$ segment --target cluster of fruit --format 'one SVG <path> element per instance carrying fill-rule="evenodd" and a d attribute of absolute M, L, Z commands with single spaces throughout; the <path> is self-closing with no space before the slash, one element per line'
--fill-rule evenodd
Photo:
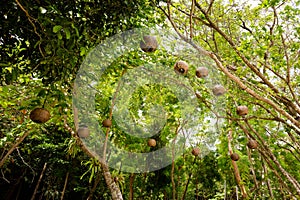
<path fill-rule="evenodd" d="M 237 114 L 244 117 L 248 114 L 248 107 L 243 105 L 242 106 L 238 106 L 236 112 L 237 110 Z M 251 149 L 256 149 L 258 147 L 258 143 L 257 141 L 253 139 L 249 139 L 247 143 L 247 147 Z M 239 155 L 236 153 L 232 153 L 231 152 L 230 157 L 233 161 L 238 161 L 239 159 Z M 196 148 L 193 148 L 192 153 L 194 156 L 198 156 L 200 153 L 200 149 L 198 147 L 194 147 Z"/>
<path fill-rule="evenodd" d="M 30 118 L 33 122 L 41 124 L 47 122 L 51 117 L 50 113 L 47 109 L 43 108 L 34 108 L 30 113 Z M 77 131 L 77 135 L 81 138 L 85 138 L 89 136 L 90 134 L 90 132 L 87 126 L 80 126 Z M 112 121 L 109 119 L 105 119 L 102 123 L 103 126 L 107 128 L 111 127 L 112 125 Z"/>
<path fill-rule="evenodd" d="M 158 47 L 158 43 L 155 36 L 145 35 L 140 43 L 140 47 L 143 51 L 147 53 L 156 51 Z M 50 114 L 48 110 L 44 108 L 36 108 L 30 112 L 30 119 L 34 122 L 39 123 L 43 123 L 47 122 L 50 118 Z M 174 71 L 178 74 L 183 75 L 187 75 L 189 69 L 189 65 L 185 61 L 179 60 L 174 65 Z M 90 131 L 87 126 L 80 126 L 77 131 L 77 135 L 81 138 L 86 138 L 90 135 Z M 204 67 L 198 67 L 195 74 L 199 78 L 204 78 L 208 76 L 209 72 L 208 68 Z M 220 96 L 226 93 L 226 89 L 221 85 L 215 85 L 212 90 L 212 93 L 216 96 Z M 249 110 L 248 110 L 247 106 L 242 105 L 238 106 L 236 111 L 238 115 L 244 117 L 248 114 Z M 256 140 L 250 139 L 246 145 L 251 149 L 255 149 L 259 146 Z M 102 123 L 103 127 L 110 128 L 112 125 L 112 121 L 109 119 L 105 119 Z M 148 146 L 152 147 L 156 147 L 156 140 L 152 138 L 148 140 Z M 195 147 L 192 151 L 193 156 L 198 156 L 201 152 L 199 148 Z M 239 155 L 236 153 L 232 153 L 230 156 L 231 159 L 235 161 L 239 160 Z"/>
<path fill-rule="evenodd" d="M 241 105 L 242 106 L 237 106 L 236 113 L 237 111 L 237 114 L 243 117 L 245 117 L 248 113 L 249 111 L 247 106 Z M 258 147 L 258 143 L 257 141 L 253 139 L 249 139 L 247 143 L 248 148 L 252 149 L 256 149 Z M 234 161 L 240 160 L 239 159 L 239 155 L 236 153 L 232 153 L 230 156 L 230 158 Z"/>
<path fill-rule="evenodd" d="M 80 126 L 78 129 L 77 133 L 80 138 L 86 138 L 90 135 L 90 131 L 87 126 Z M 106 119 L 102 121 L 102 126 L 108 128 L 110 128 L 112 125 L 112 121 L 110 119 Z"/>
<path fill-rule="evenodd" d="M 143 51 L 148 53 L 149 52 L 154 52 L 157 48 L 158 47 L 158 43 L 155 36 L 151 36 L 147 35 L 148 36 L 144 36 L 142 41 L 140 42 L 140 46 Z M 178 74 L 183 75 L 187 75 L 189 68 L 189 66 L 187 62 L 180 60 L 181 61 L 177 61 L 174 65 L 174 71 Z M 196 77 L 200 78 L 204 78 L 208 76 L 209 72 L 208 68 L 204 67 L 198 67 L 196 71 Z M 221 85 L 215 85 L 212 90 L 212 93 L 216 96 L 220 96 L 226 93 L 226 89 Z M 243 117 L 244 117 L 248 114 L 249 110 L 248 110 L 247 106 L 242 105 L 237 107 L 237 114 Z M 258 145 L 257 141 L 255 140 L 250 139 L 247 144 L 247 146 L 251 149 L 255 149 L 259 146 Z M 200 148 L 197 147 L 193 148 L 192 153 L 194 156 L 198 156 L 200 153 Z M 239 160 L 239 155 L 236 153 L 232 153 L 230 156 L 232 160 L 236 161 Z M 148 144 L 151 148 L 152 147 L 156 146 L 156 141 L 153 139 L 149 139 Z"/>

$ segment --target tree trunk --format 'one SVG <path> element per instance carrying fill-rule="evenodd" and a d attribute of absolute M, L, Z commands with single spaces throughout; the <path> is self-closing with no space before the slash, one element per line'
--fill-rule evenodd
<path fill-rule="evenodd" d="M 101 164 L 103 171 L 104 177 L 107 185 L 111 192 L 112 198 L 114 200 L 123 200 L 122 194 L 118 186 L 113 179 L 109 170 L 109 168 L 107 164 L 105 163 L 101 163 Z"/>
<path fill-rule="evenodd" d="M 133 185 L 135 177 L 135 174 L 132 173 L 130 176 L 130 187 L 129 200 L 133 200 L 134 198 L 134 194 Z"/>
<path fill-rule="evenodd" d="M 89 150 L 84 144 L 81 140 L 76 133 L 79 127 L 78 111 L 76 107 L 75 106 L 73 107 L 74 113 L 74 117 L 75 131 L 67 124 L 66 117 L 65 117 L 64 121 L 64 125 L 65 127 L 71 134 L 76 140 L 77 143 L 84 153 L 93 158 L 96 158 L 100 162 L 103 172 L 104 177 L 107 185 L 111 193 L 112 197 L 113 200 L 123 200 L 122 194 L 118 186 L 113 179 L 109 170 L 109 168 L 105 160 L 104 159 L 99 157 L 96 153 Z"/>

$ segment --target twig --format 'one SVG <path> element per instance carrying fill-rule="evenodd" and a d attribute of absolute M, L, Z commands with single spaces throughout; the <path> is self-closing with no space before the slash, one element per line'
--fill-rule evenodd
<path fill-rule="evenodd" d="M 115 101 L 117 97 L 117 95 L 120 89 L 121 83 L 121 81 L 119 81 L 117 87 L 116 91 L 113 97 L 111 107 L 109 113 L 109 119 L 112 120 L 113 106 L 114 108 Z M 106 135 L 104 143 L 103 152 L 103 160 L 106 161 L 106 155 L 107 145 L 108 137 L 110 129 L 110 127 L 107 127 L 106 131 Z M 125 68 L 122 72 L 121 76 L 123 76 L 125 74 L 126 70 Z"/>
<path fill-rule="evenodd" d="M 39 45 L 39 50 L 42 56 L 45 57 L 41 48 L 41 43 L 42 39 L 41 35 L 37 32 L 37 29 L 35 25 L 32 20 L 37 21 L 36 19 L 29 15 L 28 11 L 22 6 L 18 0 L 15 0 L 17 4 L 25 13 L 29 21 L 33 27 L 35 34 L 39 37 L 40 41 L 38 47 Z"/>
<path fill-rule="evenodd" d="M 226 200 L 227 194 L 227 189 L 226 178 L 224 181 L 224 200 Z"/>
<path fill-rule="evenodd" d="M 224 32 L 213 22 L 208 14 L 209 13 L 206 13 L 198 2 L 195 2 L 200 11 L 204 14 L 206 19 L 213 29 L 215 29 L 230 45 L 236 53 L 243 61 L 257 76 L 261 78 L 262 81 L 268 85 L 270 89 L 271 89 L 276 93 L 278 93 L 279 92 L 277 88 L 263 75 L 255 65 L 251 64 L 249 60 L 239 51 L 236 45 L 230 37 Z"/>
<path fill-rule="evenodd" d="M 248 147 L 247 149 L 247 153 L 249 162 L 250 162 L 250 166 L 249 166 L 252 173 L 254 183 L 255 187 L 255 189 L 258 189 L 259 187 L 256 176 L 254 168 L 252 159 L 251 158 L 251 151 Z M 259 189 L 258 192 L 259 196 L 261 196 Z"/>
<path fill-rule="evenodd" d="M 185 187 L 181 200 L 185 200 L 185 197 L 188 189 L 188 185 L 189 185 L 192 174 L 192 170 L 189 174 L 187 182 L 185 186 Z M 194 165 L 197 158 L 197 156 L 195 156 L 192 166 Z"/>
<path fill-rule="evenodd" d="M 17 146 L 16 149 L 18 153 L 19 156 L 24 164 L 30 168 L 33 173 L 33 177 L 31 183 L 33 182 L 35 177 L 36 173 L 32 167 L 26 162 L 25 161 L 21 155 L 19 150 Z"/>
<path fill-rule="evenodd" d="M 67 123 L 67 118 L 65 115 L 64 120 L 64 125 L 66 128 L 76 140 L 77 143 L 84 153 L 85 153 L 92 158 L 94 158 L 98 159 L 98 160 L 101 165 L 103 172 L 104 177 L 106 184 L 110 191 L 113 200 L 123 200 L 122 194 L 118 186 L 114 181 L 109 170 L 109 168 L 105 160 L 97 154 L 97 153 L 90 150 L 88 148 L 81 140 L 76 133 Z M 74 117 L 75 130 L 77 131 L 79 126 L 78 110 L 75 105 L 73 105 Z M 73 95 L 77 96 L 76 95 L 76 85 L 74 85 Z"/>
<path fill-rule="evenodd" d="M 5 176 L 3 172 L 3 169 L 1 169 L 2 178 L 1 176 L 1 178 L 7 182 L 9 185 L 10 183 L 10 181 L 9 180 L 5 178 Z"/>
<path fill-rule="evenodd" d="M 193 14 L 192 18 L 197 20 L 206 25 L 206 26 L 210 26 L 209 23 L 206 22 L 202 19 L 201 18 L 194 15 Z M 184 14 L 188 16 L 189 16 L 191 15 L 187 12 L 179 8 L 176 8 L 177 10 Z M 164 10 L 160 7 L 158 7 L 159 9 L 163 11 Z M 172 7 L 174 7 L 173 3 L 172 5 L 171 3 Z"/>
<path fill-rule="evenodd" d="M 268 156 L 278 168 L 280 171 L 289 181 L 294 187 L 299 195 L 300 195 L 300 185 L 294 177 L 284 169 L 280 163 L 272 152 L 267 146 L 265 143 L 264 139 L 260 136 L 254 128 L 249 124 L 247 120 L 245 120 L 245 122 L 248 127 L 261 141 L 261 143 L 264 149 Z"/>
<path fill-rule="evenodd" d="M 190 11 L 189 26 L 190 24 L 190 39 L 194 38 L 193 37 L 193 18 L 195 6 L 195 0 L 192 0 L 192 3 Z"/>
<path fill-rule="evenodd" d="M 174 140 L 173 138 L 172 153 L 172 158 L 171 173 L 172 190 L 172 196 L 173 200 L 177 199 L 176 198 L 176 187 L 174 179 L 175 162 L 174 160 L 175 154 L 175 141 L 176 141 L 179 130 L 180 122 L 176 128 L 175 135 L 176 133 Z"/>
<path fill-rule="evenodd" d="M 63 200 L 66 188 L 68 180 L 69 174 L 69 172 L 67 172 L 64 185 L 63 190 L 61 194 L 61 198 L 59 199 Z"/>
<path fill-rule="evenodd" d="M 206 12 L 209 13 L 210 13 L 210 12 L 212 8 L 212 6 L 214 2 L 214 0 L 211 0 L 208 8 Z"/>
<path fill-rule="evenodd" d="M 32 196 L 31 199 L 32 200 L 36 199 L 35 198 L 35 196 L 38 190 L 38 188 L 42 179 L 42 178 L 47 166 L 47 162 L 45 162 L 44 166 L 41 173 L 38 181 Z"/>
<path fill-rule="evenodd" d="M 241 19 L 238 19 L 242 21 L 242 25 L 240 25 L 240 27 L 246 30 L 252 35 L 253 35 L 253 33 L 251 29 L 247 27 L 246 23 L 245 22 L 245 21 L 240 18 Z"/>
<path fill-rule="evenodd" d="M 201 48 L 192 42 L 192 41 L 181 34 L 176 25 L 169 14 L 163 9 L 159 7 L 164 13 L 167 17 L 172 25 L 174 29 L 177 33 L 182 39 L 190 44 L 203 55 L 206 55 L 213 59 L 217 65 L 219 69 L 223 71 L 225 75 L 233 81 L 238 84 L 239 87 L 258 100 L 262 101 L 268 104 L 273 107 L 273 108 L 292 122 L 295 126 L 294 128 L 298 131 L 299 127 L 300 127 L 300 123 L 292 117 L 292 116 L 271 100 L 265 97 L 261 96 L 257 93 L 245 85 L 241 80 L 241 79 L 229 72 L 227 68 L 223 66 L 223 65 L 216 55 Z M 217 25 L 212 22 L 207 14 L 201 7 L 199 3 L 195 2 L 196 7 L 197 7 L 204 13 L 206 18 L 213 28 L 227 40 L 228 42 L 247 66 L 251 68 L 263 81 L 265 83 L 276 93 L 278 93 L 278 90 L 260 73 L 256 66 L 252 65 L 248 59 L 239 51 L 238 50 L 235 44 Z M 300 109 L 295 107 L 294 109 L 298 112 L 300 112 Z M 283 98 L 279 99 L 282 100 Z M 169 3 L 168 6 L 169 8 Z"/>
<path fill-rule="evenodd" d="M 264 172 L 264 177 L 266 177 L 266 180 L 268 189 L 271 199 L 275 199 L 274 198 L 272 190 L 270 183 L 270 181 L 268 177 L 268 174 L 267 169 L 264 162 L 262 160 L 262 164 Z"/>
<path fill-rule="evenodd" d="M 283 180 L 281 175 L 280 177 L 280 175 L 274 167 L 268 158 L 265 152 L 258 148 L 258 150 L 263 157 L 264 159 L 267 163 L 269 167 L 278 179 L 279 183 L 286 189 L 289 194 L 289 195 L 294 196 L 292 192 L 291 191 L 291 190 L 284 180 Z"/>
<path fill-rule="evenodd" d="M 101 173 L 103 172 L 99 171 L 97 172 L 99 173 L 97 173 L 95 181 L 93 187 L 90 192 L 89 196 L 88 196 L 87 200 L 91 200 L 96 189 L 98 184 L 99 184 L 99 183 L 101 179 Z"/>

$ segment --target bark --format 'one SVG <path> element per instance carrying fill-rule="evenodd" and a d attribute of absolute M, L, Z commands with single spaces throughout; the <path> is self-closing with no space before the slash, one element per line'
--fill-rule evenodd
<path fill-rule="evenodd" d="M 130 187 L 129 200 L 133 200 L 134 198 L 134 189 L 133 188 L 135 187 L 133 187 L 135 176 L 135 174 L 131 174 L 130 177 Z"/>
<path fill-rule="evenodd" d="M 176 187 L 174 179 L 174 173 L 175 165 L 174 158 L 174 154 L 172 151 L 172 159 L 171 174 L 172 189 L 172 199 L 175 200 L 176 198 Z"/>
<path fill-rule="evenodd" d="M 181 199 L 181 200 L 185 200 L 185 197 L 188 189 L 188 185 L 189 185 L 192 173 L 189 173 L 188 179 L 186 184 L 185 187 L 182 198 Z"/>
<path fill-rule="evenodd" d="M 113 179 L 109 170 L 109 168 L 107 164 L 103 163 L 101 163 L 101 164 L 103 171 L 104 177 L 107 185 L 111 192 L 112 198 L 114 200 L 123 200 L 123 198 L 120 190 L 118 186 Z"/>
<path fill-rule="evenodd" d="M 177 136 L 179 129 L 179 124 L 176 128 L 176 132 L 175 130 L 176 135 L 174 139 L 173 138 L 172 147 L 172 159 L 171 170 L 171 174 L 172 190 L 172 199 L 175 200 L 176 198 L 176 186 L 174 178 L 175 164 L 174 158 L 175 156 L 175 142 L 177 138 Z"/>

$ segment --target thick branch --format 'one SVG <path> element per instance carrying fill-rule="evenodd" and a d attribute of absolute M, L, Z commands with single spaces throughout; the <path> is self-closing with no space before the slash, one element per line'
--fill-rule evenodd
<path fill-rule="evenodd" d="M 200 4 L 196 2 L 196 5 L 199 9 L 205 16 L 206 20 L 209 22 L 210 26 L 211 27 L 217 31 L 231 46 L 237 54 L 243 61 L 255 74 L 261 78 L 263 82 L 267 84 L 275 93 L 277 93 L 279 92 L 271 82 L 259 71 L 257 67 L 250 63 L 250 61 L 238 50 L 236 45 L 231 38 L 220 29 L 210 18 L 210 17 L 207 12 L 206 13 L 200 5 Z"/>
<path fill-rule="evenodd" d="M 233 81 L 238 84 L 239 87 L 255 98 L 268 104 L 274 108 L 277 111 L 288 119 L 299 129 L 300 125 L 300 123 L 293 117 L 279 106 L 269 99 L 261 96 L 254 91 L 249 88 L 236 76 L 229 72 L 227 68 L 223 66 L 221 62 L 215 54 L 211 52 L 209 52 L 201 48 L 197 45 L 193 43 L 190 39 L 186 38 L 183 34 L 181 34 L 172 18 L 171 17 L 164 9 L 160 8 L 168 18 L 174 29 L 181 38 L 185 41 L 193 46 L 200 54 L 208 56 L 214 60 L 220 70 L 229 78 Z M 257 72 L 259 76 L 261 76 L 264 82 L 272 89 L 278 94 L 278 90 L 258 71 L 256 67 L 255 67 L 237 50 L 235 45 L 231 39 L 224 33 L 213 23 L 210 21 L 211 25 L 215 27 L 212 27 L 221 34 L 222 32 L 222 35 L 231 45 L 237 52 L 244 62 L 255 71 Z M 196 1 L 195 4 L 197 7 L 202 9 Z M 209 21 L 209 17 L 203 10 L 202 11 L 208 18 Z M 169 4 L 168 7 L 169 9 Z"/>
<path fill-rule="evenodd" d="M 230 161 L 232 161 L 232 165 L 234 170 L 234 174 L 238 185 L 239 185 L 240 189 L 241 189 L 243 198 L 246 199 L 248 195 L 247 194 L 244 184 L 240 183 L 242 182 L 241 179 L 238 167 L 236 161 L 232 160 Z M 233 153 L 232 146 L 231 148 L 232 133 L 232 129 L 230 129 L 228 135 L 228 147 L 230 155 Z"/>
<path fill-rule="evenodd" d="M 250 129 L 261 141 L 262 145 L 266 152 L 269 157 L 278 168 L 280 171 L 289 181 L 294 187 L 299 195 L 300 195 L 300 185 L 295 178 L 288 173 L 281 165 L 275 156 L 269 148 L 268 148 L 263 139 L 249 123 L 248 123 L 246 119 L 245 122 L 246 124 Z"/>

